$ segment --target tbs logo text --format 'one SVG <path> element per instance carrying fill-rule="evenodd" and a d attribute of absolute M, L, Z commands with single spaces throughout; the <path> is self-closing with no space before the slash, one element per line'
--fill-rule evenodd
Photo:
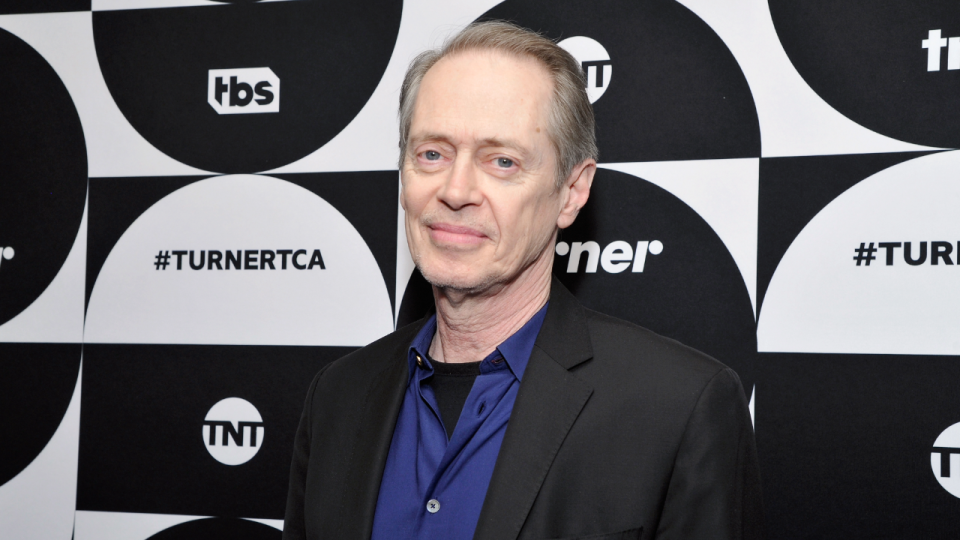
<path fill-rule="evenodd" d="M 280 79 L 267 67 L 256 68 L 208 70 L 208 102 L 218 114 L 278 113 L 280 100 Z"/>

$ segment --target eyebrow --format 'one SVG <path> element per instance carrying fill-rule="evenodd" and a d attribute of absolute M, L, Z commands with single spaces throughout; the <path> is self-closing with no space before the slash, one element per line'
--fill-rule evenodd
<path fill-rule="evenodd" d="M 409 137 L 409 146 L 411 147 L 424 142 L 433 141 L 438 141 L 445 142 L 451 144 L 450 139 L 443 135 L 435 133 L 427 133 L 423 135 L 413 136 Z"/>
<path fill-rule="evenodd" d="M 532 149 L 529 149 L 523 146 L 516 141 L 509 139 L 486 138 L 480 141 L 481 146 L 491 146 L 496 147 L 509 148 L 517 151 L 524 155 L 530 153 Z"/>
<path fill-rule="evenodd" d="M 532 149 L 528 149 L 513 139 L 505 139 L 492 137 L 479 140 L 479 145 L 483 147 L 499 147 L 512 149 L 520 153 L 525 157 L 533 153 Z M 427 133 L 419 136 L 411 137 L 409 146 L 412 147 L 422 143 L 431 141 L 444 142 L 455 146 L 448 136 L 437 133 Z"/>

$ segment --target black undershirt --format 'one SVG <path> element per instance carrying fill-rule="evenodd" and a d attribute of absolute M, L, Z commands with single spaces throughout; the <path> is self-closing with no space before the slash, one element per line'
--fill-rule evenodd
<path fill-rule="evenodd" d="M 432 388 L 438 405 L 440 415 L 447 433 L 448 440 L 451 438 L 464 406 L 476 378 L 480 372 L 480 362 L 460 363 L 442 363 L 430 358 L 434 371 L 433 375 L 424 381 Z"/>

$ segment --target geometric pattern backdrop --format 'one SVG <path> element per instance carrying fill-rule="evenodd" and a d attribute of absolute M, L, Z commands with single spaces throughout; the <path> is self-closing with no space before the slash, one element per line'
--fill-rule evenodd
<path fill-rule="evenodd" d="M 600 163 L 590 203 L 558 240 L 554 272 L 587 306 L 643 325 L 709 353 L 739 372 L 754 417 L 770 538 L 949 538 L 960 533 L 960 220 L 960 6 L 945 0 L 722 0 L 369 0 L 364 2 L 156 0 L 9 0 L 0 5 L 0 292 L 0 538 L 166 540 L 205 538 L 279 539 L 295 429 L 310 379 L 323 365 L 421 316 L 430 305 L 429 288 L 409 259 L 398 200 L 396 103 L 403 74 L 413 56 L 478 18 L 509 19 L 557 40 L 583 63 L 597 120 Z"/>

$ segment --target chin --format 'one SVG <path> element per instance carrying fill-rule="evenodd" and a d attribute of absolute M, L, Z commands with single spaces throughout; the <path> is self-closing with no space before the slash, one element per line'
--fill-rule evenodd
<path fill-rule="evenodd" d="M 473 272 L 459 272 L 455 270 L 447 269 L 441 270 L 433 268 L 429 265 L 416 264 L 426 281 L 435 287 L 443 289 L 454 290 L 467 293 L 477 292 L 485 290 L 497 282 L 493 276 L 478 275 Z"/>

